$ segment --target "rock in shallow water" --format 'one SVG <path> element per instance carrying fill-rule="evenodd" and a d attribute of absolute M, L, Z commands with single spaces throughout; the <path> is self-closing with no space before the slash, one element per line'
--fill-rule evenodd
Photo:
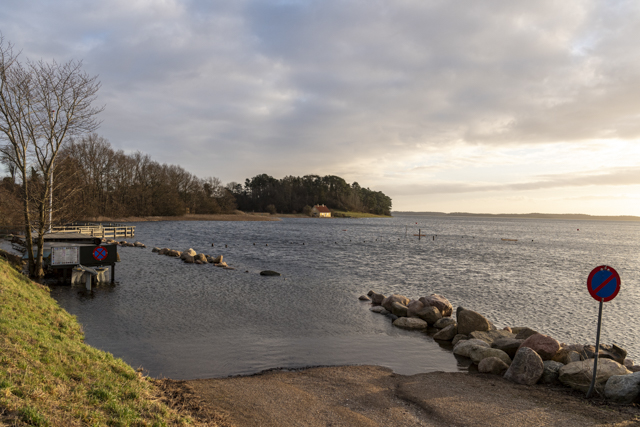
<path fill-rule="evenodd" d="M 358 299 L 362 301 L 370 301 L 370 298 L 369 297 L 365 295 L 360 295 Z"/>
<path fill-rule="evenodd" d="M 383 300 L 386 298 L 384 294 L 379 294 L 372 290 L 370 290 L 367 294 L 371 299 L 373 304 L 378 305 L 382 304 Z"/>
<path fill-rule="evenodd" d="M 524 340 L 525 341 L 521 344 L 521 348 L 528 347 L 534 350 L 541 357 L 543 361 L 548 360 L 552 360 L 560 348 L 559 342 L 551 337 L 541 334 L 534 334 Z"/>
<path fill-rule="evenodd" d="M 396 302 L 392 302 L 391 307 L 391 312 L 395 315 L 399 317 L 407 317 L 408 308 L 404 305 L 400 303 Z"/>
<path fill-rule="evenodd" d="M 375 313 L 377 313 L 385 315 L 389 313 L 387 310 L 380 306 L 374 306 L 369 309 L 369 310 Z"/>
<path fill-rule="evenodd" d="M 405 306 L 409 303 L 409 299 L 402 295 L 396 294 L 394 294 L 387 297 L 382 301 L 381 305 L 390 312 L 392 303 L 397 302 Z"/>
<path fill-rule="evenodd" d="M 473 339 L 466 340 L 460 341 L 454 346 L 453 351 L 454 354 L 465 357 L 470 357 L 470 351 L 475 347 L 484 347 L 488 348 L 489 346 L 487 343 L 481 340 Z"/>
<path fill-rule="evenodd" d="M 408 329 L 423 330 L 428 327 L 427 322 L 424 321 L 418 318 L 401 317 L 393 322 L 393 325 L 401 328 Z"/>
<path fill-rule="evenodd" d="M 455 323 L 454 323 L 442 329 L 433 336 L 433 339 L 437 340 L 450 341 L 458 334 L 457 327 Z"/>
<path fill-rule="evenodd" d="M 455 324 L 457 325 L 457 322 L 453 319 L 449 317 L 445 317 L 438 320 L 434 323 L 434 327 L 441 329 L 442 329 L 450 325 Z"/>
<path fill-rule="evenodd" d="M 260 274 L 262 276 L 281 276 L 281 274 L 277 272 L 269 270 L 264 270 L 266 271 L 261 271 Z"/>
<path fill-rule="evenodd" d="M 458 307 L 456 315 L 456 319 L 458 324 L 458 329 L 459 333 L 467 335 L 475 331 L 487 331 L 491 329 L 491 323 L 482 315 L 474 311 Z"/>
<path fill-rule="evenodd" d="M 498 349 L 493 348 L 489 348 L 478 346 L 476 346 L 469 351 L 469 356 L 475 364 L 479 364 L 482 360 L 490 357 L 494 357 L 499 359 L 508 365 L 511 364 L 511 360 L 507 354 L 503 351 Z"/>

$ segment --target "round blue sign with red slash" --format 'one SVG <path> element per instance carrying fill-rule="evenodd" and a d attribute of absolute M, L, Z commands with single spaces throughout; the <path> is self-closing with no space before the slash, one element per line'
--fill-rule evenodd
<path fill-rule="evenodd" d="M 107 258 L 108 253 L 106 249 L 106 248 L 100 246 L 95 248 L 93 252 L 93 256 L 96 260 L 101 261 L 102 261 Z"/>
<path fill-rule="evenodd" d="M 590 295 L 597 301 L 601 301 L 606 302 L 610 301 L 616 297 L 620 289 L 621 284 L 621 280 L 619 275 L 614 268 L 603 265 L 592 270 L 587 279 L 587 285 Z"/>

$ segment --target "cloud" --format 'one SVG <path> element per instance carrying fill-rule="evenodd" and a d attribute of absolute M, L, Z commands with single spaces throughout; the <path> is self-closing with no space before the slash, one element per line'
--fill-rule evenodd
<path fill-rule="evenodd" d="M 559 144 L 582 146 L 589 140 L 635 140 L 640 138 L 640 53 L 634 43 L 640 36 L 640 7 L 634 2 L 598 2 L 594 0 L 486 2 L 430 0 L 426 1 L 302 0 L 296 1 L 232 0 L 207 1 L 187 0 L 108 0 L 97 2 L 62 0 L 58 2 L 6 0 L 0 10 L 0 26 L 5 37 L 22 49 L 25 58 L 83 59 L 86 68 L 103 82 L 99 101 L 106 104 L 101 132 L 117 148 L 143 151 L 159 161 L 180 164 L 197 175 L 216 175 L 229 182 L 264 172 L 280 177 L 290 175 L 341 173 L 349 180 L 378 182 L 380 176 L 398 174 L 418 182 L 425 173 L 474 166 L 484 157 L 458 158 L 454 164 L 438 164 L 432 160 L 453 147 L 507 147 L 513 149 Z M 519 188 L 572 185 L 609 178 L 597 174 L 593 177 L 553 178 L 514 180 L 504 184 Z M 478 179 L 460 184 L 437 185 L 427 191 L 469 192 L 493 187 Z M 380 165 L 395 165 L 400 168 L 382 171 Z M 512 157 L 502 159 L 518 166 Z"/>

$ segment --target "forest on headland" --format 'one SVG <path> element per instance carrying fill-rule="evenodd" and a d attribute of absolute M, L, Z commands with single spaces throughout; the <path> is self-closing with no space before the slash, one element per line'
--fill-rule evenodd
<path fill-rule="evenodd" d="M 54 224 L 100 217 L 112 217 L 179 216 L 187 214 L 213 214 L 232 213 L 236 210 L 276 213 L 308 213 L 315 204 L 323 204 L 334 210 L 390 215 L 391 199 L 382 193 L 361 187 L 358 183 L 349 184 L 341 177 L 310 175 L 299 177 L 288 176 L 282 179 L 277 179 L 265 174 L 246 179 L 244 185 L 233 182 L 225 185 L 216 177 L 197 177 L 180 166 L 162 164 L 139 152 L 127 154 L 122 150 L 115 150 L 105 138 L 94 133 L 71 141 L 62 148 L 54 168 Z M 0 185 L 0 226 L 19 226 L 22 222 L 20 176 L 12 162 L 0 158 L 6 174 Z M 34 168 L 28 177 L 32 186 L 43 185 L 41 176 Z"/>

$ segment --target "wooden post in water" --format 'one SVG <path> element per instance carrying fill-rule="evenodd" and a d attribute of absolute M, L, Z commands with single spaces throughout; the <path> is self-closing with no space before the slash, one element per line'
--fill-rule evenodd
<path fill-rule="evenodd" d="M 421 237 L 421 229 L 419 229 L 419 235 L 418 233 L 419 239 L 420 241 Z"/>

